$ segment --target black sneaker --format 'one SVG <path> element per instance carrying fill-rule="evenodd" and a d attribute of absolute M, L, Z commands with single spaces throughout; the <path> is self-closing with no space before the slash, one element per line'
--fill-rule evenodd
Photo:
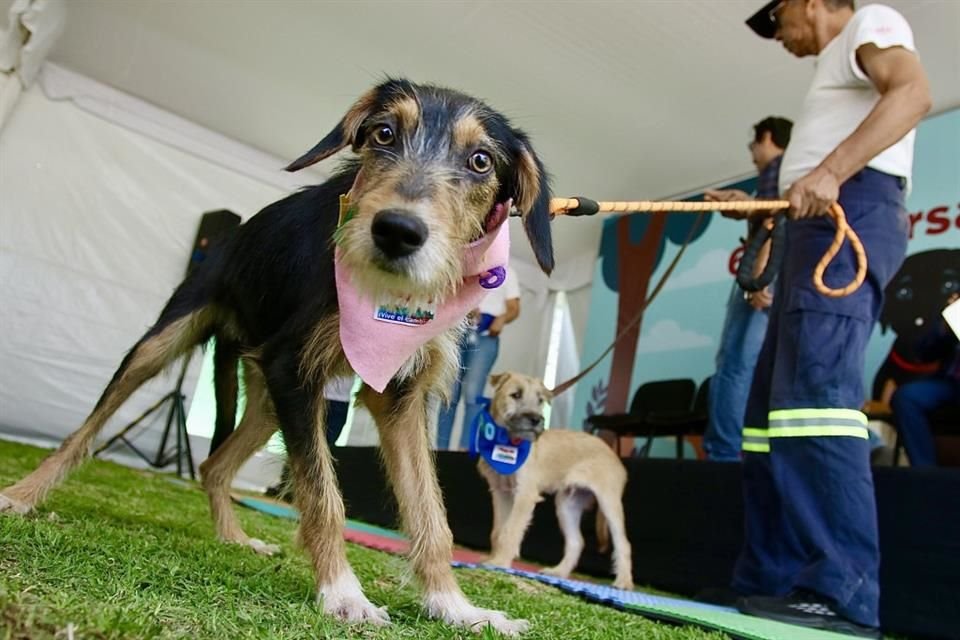
<path fill-rule="evenodd" d="M 751 596 L 740 598 L 736 607 L 745 614 L 791 624 L 860 637 L 882 639 L 882 634 L 878 628 L 861 625 L 848 619 L 837 612 L 829 600 L 815 593 L 807 591 L 796 591 L 785 597 Z"/>

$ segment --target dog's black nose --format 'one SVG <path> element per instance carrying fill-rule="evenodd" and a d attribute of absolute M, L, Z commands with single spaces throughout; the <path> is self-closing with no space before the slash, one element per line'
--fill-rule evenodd
<path fill-rule="evenodd" d="M 379 212 L 375 215 L 371 230 L 376 246 L 389 258 L 400 258 L 412 254 L 424 245 L 428 236 L 428 230 L 426 226 L 415 214 L 396 209 L 387 209 Z"/>
<path fill-rule="evenodd" d="M 542 414 L 536 413 L 528 413 L 523 416 L 524 420 L 529 428 L 536 429 L 542 427 L 544 422 Z"/>

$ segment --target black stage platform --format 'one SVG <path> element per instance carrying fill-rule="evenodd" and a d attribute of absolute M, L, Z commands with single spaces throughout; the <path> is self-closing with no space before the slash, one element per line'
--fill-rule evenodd
<path fill-rule="evenodd" d="M 690 596 L 701 588 L 726 585 L 743 535 L 740 465 L 690 460 L 656 459 L 629 459 L 629 480 L 624 500 L 629 538 L 633 547 L 633 573 L 636 583 Z M 881 534 L 881 618 L 885 631 L 915 637 L 960 638 L 960 470 L 925 470 L 879 467 L 874 469 Z M 467 453 L 440 452 L 436 459 L 455 543 L 476 549 L 488 549 L 491 509 L 488 491 Z M 376 448 L 346 447 L 333 449 L 349 517 L 391 528 L 397 524 L 395 501 L 385 483 Z M 557 527 L 552 499 L 547 499 L 538 506 L 521 552 L 526 559 L 547 564 L 557 563 L 562 554 L 562 538 Z M 592 512 L 582 522 L 587 546 L 577 571 L 608 577 L 610 559 L 595 553 Z"/>

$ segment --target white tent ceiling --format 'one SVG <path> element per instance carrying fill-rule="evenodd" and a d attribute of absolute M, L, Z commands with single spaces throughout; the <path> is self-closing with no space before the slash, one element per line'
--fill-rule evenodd
<path fill-rule="evenodd" d="M 614 2 L 520 1 L 511 2 L 389 1 L 310 2 L 303 0 L 77 0 L 69 4 L 67 28 L 51 55 L 51 60 L 281 158 L 293 159 L 325 133 L 355 97 L 386 73 L 449 85 L 484 98 L 529 132 L 553 175 L 557 193 L 609 199 L 663 197 L 752 171 L 746 148 L 750 124 L 771 113 L 794 117 L 813 68 L 811 60 L 796 60 L 774 43 L 755 38 L 742 22 L 763 0 L 642 0 Z M 887 0 L 909 18 L 933 86 L 934 112 L 960 105 L 960 0 Z M 556 225 L 559 259 L 597 248 L 599 221 L 561 220 Z M 0 0 L 3 15 L 13 0 Z"/>

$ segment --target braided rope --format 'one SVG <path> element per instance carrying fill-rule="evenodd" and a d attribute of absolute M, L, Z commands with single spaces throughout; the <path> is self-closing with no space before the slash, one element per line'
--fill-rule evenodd
<path fill-rule="evenodd" d="M 867 268 L 867 256 L 860 239 L 847 222 L 843 209 L 838 203 L 833 203 L 828 211 L 837 226 L 833 241 L 815 267 L 812 278 L 816 290 L 824 296 L 835 298 L 848 296 L 858 289 L 865 280 Z M 759 215 L 770 215 L 774 212 L 789 208 L 789 200 L 762 200 L 715 202 L 659 201 L 602 201 L 594 203 L 585 199 L 571 198 L 552 198 L 550 208 L 553 216 L 564 215 L 585 205 L 590 210 L 595 203 L 597 209 L 584 213 L 685 212 L 726 211 L 740 211 L 753 212 Z M 845 239 L 848 240 L 857 260 L 857 270 L 853 279 L 846 286 L 836 289 L 826 286 L 823 280 L 824 272 L 841 249 Z"/>

